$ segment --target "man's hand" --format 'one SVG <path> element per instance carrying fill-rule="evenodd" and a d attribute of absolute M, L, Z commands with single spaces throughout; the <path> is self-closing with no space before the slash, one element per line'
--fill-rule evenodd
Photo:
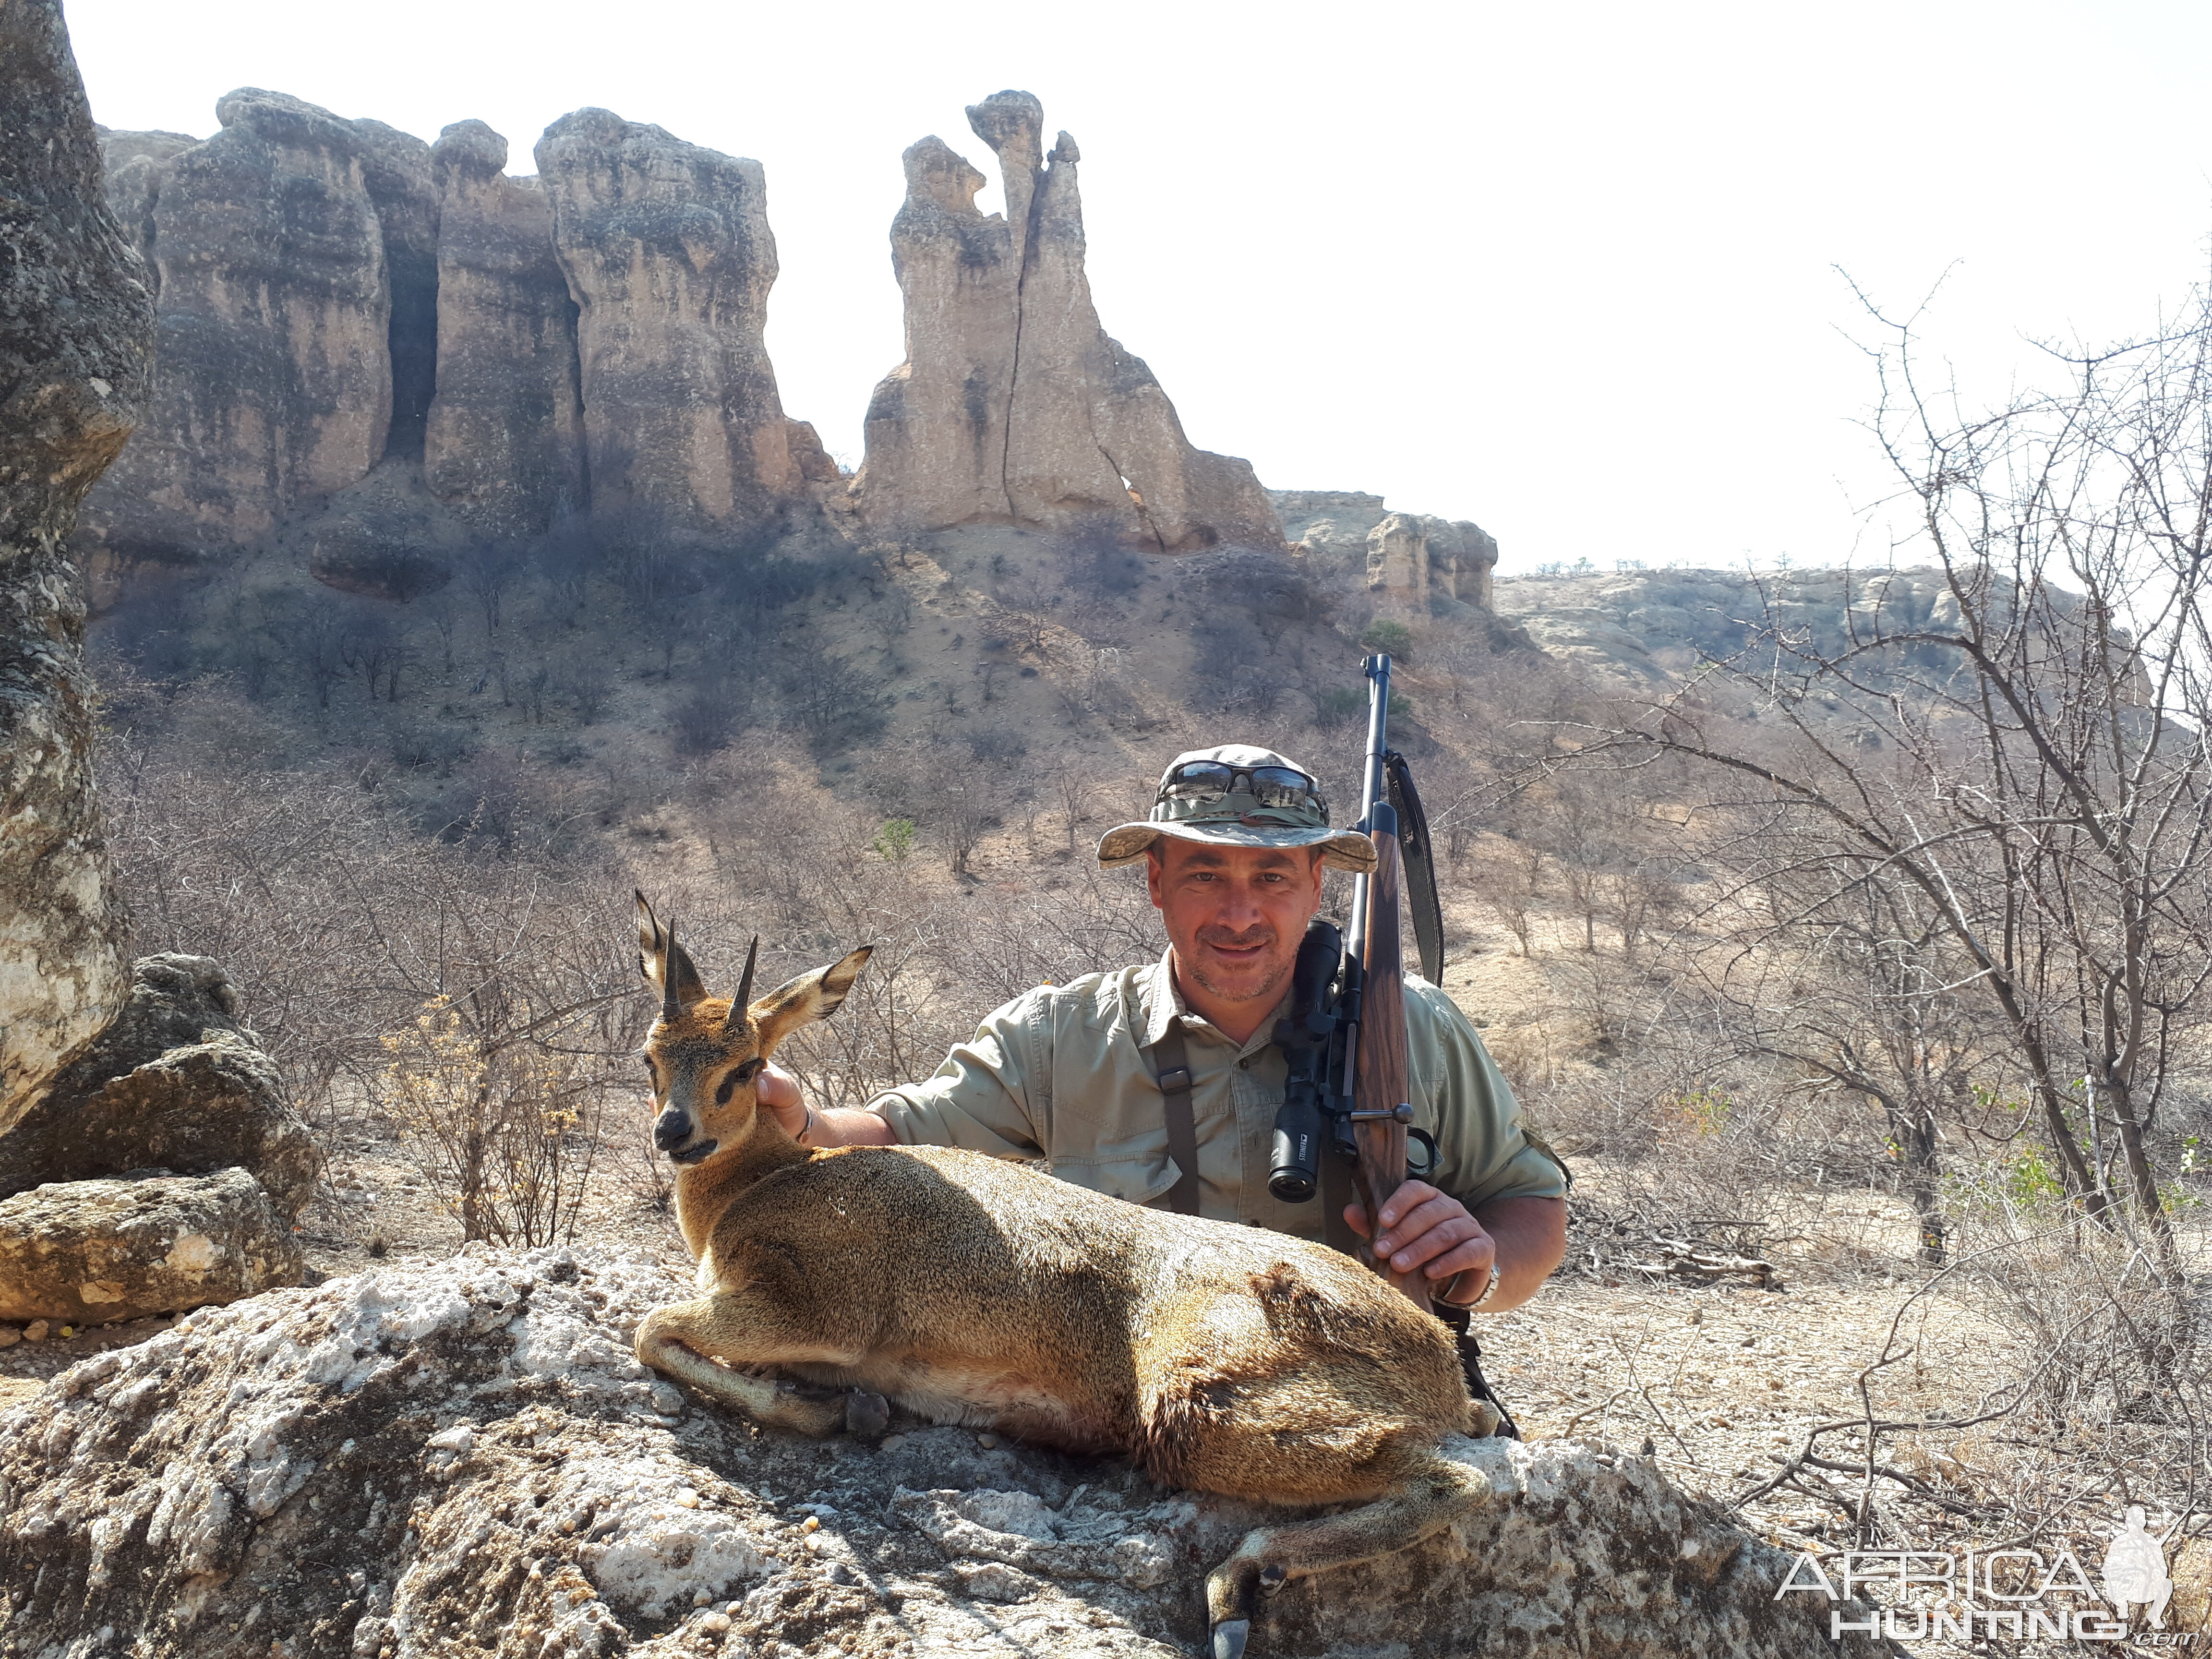
<path fill-rule="evenodd" d="M 1481 1297 L 1493 1261 L 1500 1270 L 1498 1288 L 1484 1311 L 1501 1312 L 1530 1299 L 1565 1255 L 1565 1200 L 1553 1198 L 1508 1198 L 1488 1203 L 1479 1219 L 1458 1200 L 1421 1181 L 1408 1180 L 1382 1206 L 1383 1234 L 1375 1247 L 1400 1273 L 1419 1270 L 1439 1297 L 1455 1291 L 1453 1301 L 1462 1306 Z M 1355 1232 L 1365 1238 L 1371 1231 L 1363 1206 L 1355 1200 L 1346 1207 L 1345 1218 Z M 1471 1275 L 1455 1286 L 1448 1282 L 1463 1273 Z"/>
<path fill-rule="evenodd" d="M 796 1078 L 769 1061 L 763 1063 L 756 1079 L 757 1099 L 760 1106 L 769 1111 L 787 1134 L 796 1139 L 804 1129 L 807 1115 L 800 1086 Z"/>
<path fill-rule="evenodd" d="M 815 1111 L 809 1129 L 809 1115 L 799 1080 L 771 1062 L 764 1062 L 756 1079 L 757 1099 L 761 1108 L 770 1113 L 785 1132 L 804 1146 L 817 1149 L 850 1145 L 877 1146 L 893 1144 L 895 1138 L 883 1119 L 872 1112 L 851 1109 Z"/>
<path fill-rule="evenodd" d="M 1462 1273 L 1480 1275 L 1474 1294 L 1480 1295 L 1497 1253 L 1495 1241 L 1460 1201 L 1421 1181 L 1409 1179 L 1382 1206 L 1383 1236 L 1375 1240 L 1374 1249 L 1396 1273 L 1409 1273 L 1419 1267 L 1437 1294 L 1446 1288 L 1445 1282 Z M 1364 1238 L 1372 1232 L 1363 1206 L 1355 1200 L 1344 1212 L 1348 1224 Z"/>

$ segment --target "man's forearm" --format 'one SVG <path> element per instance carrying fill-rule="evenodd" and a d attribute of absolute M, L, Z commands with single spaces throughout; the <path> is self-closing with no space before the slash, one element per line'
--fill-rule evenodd
<path fill-rule="evenodd" d="M 886 1146 L 896 1144 L 896 1139 L 886 1121 L 876 1113 L 859 1109 L 815 1109 L 810 1124 L 802 1124 L 803 1133 L 797 1137 L 803 1146 L 817 1149 L 843 1146 Z"/>
<path fill-rule="evenodd" d="M 1473 1212 L 1474 1218 L 1495 1243 L 1498 1281 L 1497 1291 L 1480 1310 L 1487 1315 L 1519 1306 L 1533 1297 L 1565 1257 L 1566 1202 L 1561 1198 L 1510 1198 L 1498 1200 Z"/>

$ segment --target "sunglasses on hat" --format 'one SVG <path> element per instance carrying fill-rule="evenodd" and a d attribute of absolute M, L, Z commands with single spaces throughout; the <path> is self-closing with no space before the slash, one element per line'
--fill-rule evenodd
<path fill-rule="evenodd" d="M 1242 793 L 1253 797 L 1264 807 L 1317 812 L 1323 825 L 1328 822 L 1328 807 L 1315 780 L 1294 768 L 1275 765 L 1243 767 L 1216 761 L 1193 761 L 1175 767 L 1163 781 L 1156 796 L 1156 806 L 1170 804 L 1205 805 Z"/>

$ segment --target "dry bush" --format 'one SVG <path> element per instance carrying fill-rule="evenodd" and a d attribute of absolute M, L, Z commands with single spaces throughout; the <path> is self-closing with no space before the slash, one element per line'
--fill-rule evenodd
<path fill-rule="evenodd" d="M 885 805 L 871 810 L 842 803 L 763 750 L 727 754 L 700 781 L 696 823 L 714 853 L 711 872 L 672 869 L 647 879 L 657 896 L 676 908 L 711 988 L 732 977 L 753 933 L 761 935 L 763 982 L 797 975 L 866 942 L 877 951 L 836 1019 L 795 1036 L 788 1057 L 823 1105 L 860 1105 L 887 1086 L 925 1076 L 994 1008 L 1034 987 L 1157 957 L 1161 936 L 1139 876 L 1091 871 L 1042 883 L 1034 875 L 979 888 L 935 862 L 910 857 L 905 836 L 885 836 L 884 823 L 914 820 L 917 836 L 939 839 L 948 832 L 928 814 L 953 809 L 917 782 L 910 793 L 885 773 Z M 978 797 L 957 803 L 961 814 L 1006 806 L 991 780 L 1005 769 L 966 764 L 958 772 Z M 950 766 L 969 758 L 926 746 L 915 762 Z M 743 775 L 742 799 L 723 789 L 720 779 Z"/>
<path fill-rule="evenodd" d="M 134 908 L 134 948 L 211 955 L 224 963 L 296 1109 L 325 1131 L 365 1106 L 386 1114 L 468 1237 L 535 1243 L 572 1234 L 609 1092 L 629 1085 L 649 1006 L 617 938 L 608 876 L 533 847 L 523 856 L 495 856 L 483 839 L 433 840 L 362 781 L 202 768 L 179 753 L 110 741 L 103 766 L 118 878 Z"/>
<path fill-rule="evenodd" d="M 2194 1307 L 2164 1285 L 2154 1255 L 2123 1221 L 2091 1221 L 2066 1204 L 2057 1171 L 2038 1153 L 2015 1153 L 1953 1176 L 1947 1197 L 1961 1255 L 1960 1276 L 1973 1285 L 1984 1307 L 2018 1334 L 2024 1352 L 2034 1357 L 2032 1402 L 2043 1425 L 2068 1433 L 2106 1432 L 2124 1425 L 2177 1426 L 2201 1408 L 2203 1358 L 2191 1340 Z"/>
<path fill-rule="evenodd" d="M 398 1127 L 410 1158 L 460 1226 L 463 1238 L 531 1249 L 573 1237 L 599 1150 L 600 1100 L 590 1056 L 544 1041 L 539 1011 L 525 1003 L 484 1018 L 487 1011 L 507 1002 L 505 996 L 476 997 L 459 1006 L 443 995 L 430 1000 L 412 1024 L 382 1034 L 389 1064 L 368 1079 L 371 1097 Z"/>

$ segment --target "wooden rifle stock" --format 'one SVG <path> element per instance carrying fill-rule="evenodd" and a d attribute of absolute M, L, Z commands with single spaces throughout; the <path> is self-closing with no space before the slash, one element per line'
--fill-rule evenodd
<path fill-rule="evenodd" d="M 1410 1097 L 1410 1066 L 1403 999 L 1400 916 L 1401 854 L 1394 824 L 1371 833 L 1378 862 L 1368 883 L 1364 987 L 1354 1068 L 1353 1108 L 1357 1113 L 1391 1114 Z M 1355 1120 L 1352 1126 L 1358 1156 L 1357 1182 L 1373 1237 L 1381 1232 L 1381 1207 L 1407 1178 L 1407 1126 L 1392 1115 Z M 1366 1245 L 1360 1256 L 1425 1311 L 1431 1306 L 1428 1282 L 1419 1269 L 1409 1274 L 1397 1274 Z"/>

